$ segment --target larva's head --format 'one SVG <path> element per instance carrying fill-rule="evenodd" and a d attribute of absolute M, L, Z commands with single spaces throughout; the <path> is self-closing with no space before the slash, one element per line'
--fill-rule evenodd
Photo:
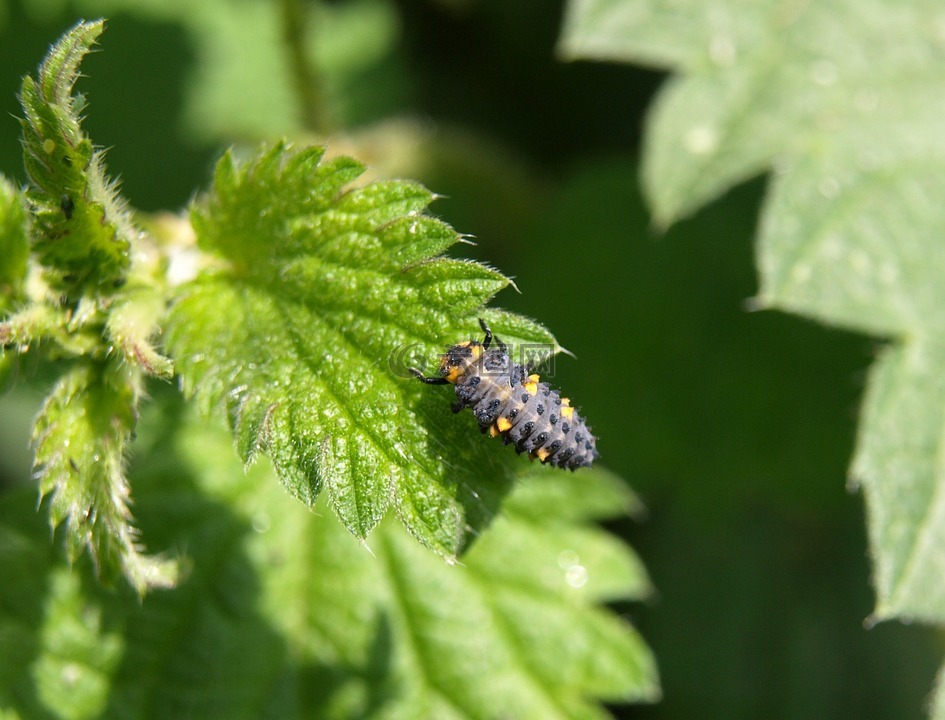
<path fill-rule="evenodd" d="M 484 350 L 482 343 L 475 341 L 466 341 L 449 348 L 445 354 L 441 356 L 441 360 L 439 372 L 447 381 L 454 384 L 482 357 Z"/>

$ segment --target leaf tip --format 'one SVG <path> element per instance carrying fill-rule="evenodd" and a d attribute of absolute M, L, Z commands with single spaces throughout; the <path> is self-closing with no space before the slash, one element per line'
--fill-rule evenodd
<path fill-rule="evenodd" d="M 376 553 L 373 550 L 368 543 L 366 537 L 358 537 L 358 541 L 361 546 L 372 558 L 376 559 L 377 557 Z"/>

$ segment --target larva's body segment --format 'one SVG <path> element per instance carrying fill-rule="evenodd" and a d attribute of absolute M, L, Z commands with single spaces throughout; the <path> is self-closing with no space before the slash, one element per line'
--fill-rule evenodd
<path fill-rule="evenodd" d="M 412 371 L 418 378 L 430 384 L 454 384 L 457 399 L 453 410 L 471 409 L 483 433 L 503 437 L 505 443 L 514 445 L 518 453 L 525 452 L 545 463 L 569 469 L 590 466 L 597 457 L 596 440 L 584 420 L 570 403 L 535 374 L 530 374 L 525 366 L 513 363 L 505 345 L 497 340 L 498 348 L 491 348 L 493 336 L 486 324 L 479 320 L 486 336 L 483 342 L 469 341 L 452 346 L 441 358 L 439 377 L 426 377 L 416 370 Z"/>

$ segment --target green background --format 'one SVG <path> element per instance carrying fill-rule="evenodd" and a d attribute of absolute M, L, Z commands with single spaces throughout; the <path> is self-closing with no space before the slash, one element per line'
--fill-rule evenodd
<path fill-rule="evenodd" d="M 451 0 L 385 4 L 394 22 L 370 66 L 340 73 L 332 88 L 339 125 L 355 129 L 392 117 L 413 118 L 422 126 L 424 141 L 407 164 L 410 174 L 444 196 L 432 210 L 478 243 L 462 250 L 514 277 L 522 294 L 505 291 L 496 304 L 540 319 L 577 358 L 558 356 L 553 377 L 584 411 L 598 434 L 603 463 L 626 478 L 649 508 L 644 523 L 614 526 L 643 556 L 659 593 L 649 604 L 620 607 L 638 625 L 659 660 L 665 699 L 654 707 L 619 708 L 620 717 L 695 718 L 922 717 L 941 653 L 942 640 L 926 628 L 887 624 L 865 628 L 872 603 L 861 497 L 845 489 L 864 377 L 879 343 L 783 315 L 749 310 L 756 285 L 752 241 L 765 184 L 762 178 L 740 188 L 662 236 L 654 232 L 637 189 L 637 161 L 646 109 L 663 77 L 629 66 L 559 62 L 554 51 L 563 8 L 560 3 Z M 186 91 L 201 66 L 195 37 L 170 12 L 122 11 L 109 6 L 4 2 L 0 24 L 0 171 L 23 182 L 14 97 L 22 74 L 32 72 L 50 43 L 80 17 L 109 16 L 103 49 L 85 62 L 80 89 L 91 96 L 85 129 L 98 144 L 109 148 L 109 170 L 122 178 L 125 196 L 139 210 L 181 209 L 208 182 L 213 161 L 229 142 L 258 138 L 201 131 Z M 28 426 L 42 396 L 22 378 L 2 400 L 1 451 L 4 485 L 29 481 Z M 245 45 L 245 54 L 273 55 L 273 47 Z M 238 13 L 240 3 L 215 2 L 221 13 Z M 275 107 L 272 132 L 286 130 Z M 251 84 L 230 94 L 255 92 Z"/>

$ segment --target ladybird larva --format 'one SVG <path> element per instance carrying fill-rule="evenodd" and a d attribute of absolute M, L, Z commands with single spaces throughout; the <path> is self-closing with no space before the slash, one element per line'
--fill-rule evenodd
<path fill-rule="evenodd" d="M 483 433 L 502 437 L 505 443 L 514 445 L 517 453 L 528 452 L 531 457 L 553 466 L 571 469 L 590 466 L 599 455 L 596 448 L 596 439 L 576 409 L 554 389 L 527 368 L 512 361 L 506 345 L 494 335 L 484 320 L 480 318 L 479 323 L 485 335 L 483 341 L 470 340 L 451 346 L 441 358 L 438 375 L 427 377 L 417 368 L 410 368 L 411 373 L 425 383 L 433 385 L 454 384 L 457 399 L 453 406 L 454 413 L 467 408 L 472 410 Z"/>

